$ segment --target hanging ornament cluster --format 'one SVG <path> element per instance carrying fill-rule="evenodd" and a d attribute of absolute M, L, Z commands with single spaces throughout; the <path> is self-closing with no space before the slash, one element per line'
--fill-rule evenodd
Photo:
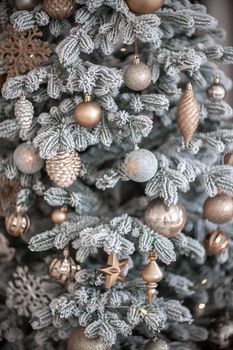
<path fill-rule="evenodd" d="M 167 343 L 167 342 L 161 339 L 156 338 L 152 340 L 147 343 L 144 349 L 145 350 L 170 350 L 170 346 Z"/>
<path fill-rule="evenodd" d="M 141 276 L 143 280 L 147 283 L 147 295 L 149 304 L 151 304 L 155 297 L 156 290 L 157 286 L 157 283 L 161 281 L 163 277 L 163 274 L 156 261 L 157 258 L 155 253 L 151 252 L 149 255 L 149 262 L 146 266 L 141 273 Z"/>
<path fill-rule="evenodd" d="M 82 328 L 76 328 L 71 334 L 68 340 L 68 343 L 67 350 L 111 350 L 111 348 L 106 345 L 101 337 L 97 337 L 93 339 L 87 338 L 85 335 L 85 330 Z"/>
<path fill-rule="evenodd" d="M 22 130 L 28 130 L 31 126 L 34 114 L 34 107 L 32 103 L 24 96 L 21 96 L 19 100 L 16 102 L 15 107 L 15 115 L 17 122 L 21 129 Z"/>
<path fill-rule="evenodd" d="M 53 18 L 57 20 L 62 20 L 66 19 L 70 17 L 74 14 L 76 8 L 76 4 L 75 0 L 44 0 L 43 5 L 44 8 L 47 13 Z"/>
<path fill-rule="evenodd" d="M 160 234 L 168 238 L 175 236 L 181 232 L 184 227 L 186 223 L 186 211 L 182 204 L 179 203 L 175 205 L 167 206 L 162 199 L 155 199 L 150 203 L 145 212 L 144 217 L 144 221 L 146 225 L 150 228 L 156 233 Z"/>
<path fill-rule="evenodd" d="M 46 169 L 49 176 L 52 181 L 58 186 L 64 188 L 71 186 L 76 179 L 80 172 L 81 162 L 78 154 L 74 151 L 67 151 L 59 150 L 56 156 L 46 161 Z"/>
<path fill-rule="evenodd" d="M 151 83 L 152 78 L 151 69 L 146 65 L 140 62 L 140 59 L 138 55 L 135 55 L 135 57 L 132 64 L 130 64 L 127 68 L 124 73 L 124 82 L 127 87 L 132 90 L 137 91 L 142 91 L 149 87 Z"/>
<path fill-rule="evenodd" d="M 224 86 L 220 83 L 220 78 L 219 76 L 215 76 L 213 84 L 207 89 L 207 95 L 210 101 L 215 102 L 220 102 L 225 99 L 226 94 L 226 90 Z"/>
<path fill-rule="evenodd" d="M 6 230 L 10 235 L 14 237 L 18 237 L 22 236 L 28 232 L 30 228 L 31 224 L 30 218 L 29 217 L 26 213 L 22 212 L 18 207 L 16 210 L 16 211 L 6 216 L 5 220 L 5 224 Z"/>
<path fill-rule="evenodd" d="M 85 95 L 85 97 L 84 102 L 80 103 L 75 109 L 74 113 L 74 117 L 77 123 L 82 127 L 88 128 L 92 128 L 94 127 L 101 121 L 102 117 L 102 110 L 100 106 L 95 102 L 91 101 L 91 97 L 89 95 Z"/>
<path fill-rule="evenodd" d="M 38 3 L 38 0 L 15 0 L 15 5 L 17 9 L 17 10 L 22 11 L 29 11 L 33 10 Z"/>
<path fill-rule="evenodd" d="M 131 11 L 137 14 L 152 14 L 159 10 L 163 5 L 165 0 L 126 0 L 126 2 L 128 6 Z"/>
<path fill-rule="evenodd" d="M 51 51 L 49 47 L 47 42 L 44 42 L 41 38 L 43 34 L 36 26 L 30 31 L 15 31 L 12 25 L 8 24 L 3 34 L 0 43 L 0 59 L 4 64 L 8 76 L 15 76 L 27 73 L 28 72 L 39 67 L 48 60 L 49 56 L 51 55 Z"/>
<path fill-rule="evenodd" d="M 60 225 L 64 223 L 67 219 L 68 214 L 67 213 L 67 209 L 63 207 L 62 208 L 58 208 L 54 210 L 51 214 L 51 221 L 55 224 Z"/>
<path fill-rule="evenodd" d="M 133 181 L 141 183 L 149 181 L 156 173 L 158 168 L 158 163 L 156 158 L 152 152 L 148 150 L 144 149 L 135 149 L 135 150 L 131 152 L 127 155 L 123 165 L 122 168 L 125 173 L 129 179 L 133 180 Z"/>
<path fill-rule="evenodd" d="M 226 251 L 229 245 L 229 239 L 219 228 L 207 235 L 206 239 L 205 237 L 204 245 L 206 250 L 209 255 L 212 255 L 216 256 L 221 254 Z"/>
<path fill-rule="evenodd" d="M 70 257 L 69 250 L 68 248 L 64 248 L 63 255 L 55 258 L 51 261 L 49 268 L 49 273 L 52 278 L 58 283 L 62 285 L 63 285 L 70 282 L 74 280 L 76 272 L 80 271 L 81 270 L 80 266 L 76 264 L 74 260 Z"/>
<path fill-rule="evenodd" d="M 189 83 L 186 88 L 182 97 L 179 103 L 177 113 L 177 122 L 182 135 L 184 139 L 186 149 L 188 147 L 192 139 L 192 138 L 198 127 L 200 116 L 200 108 L 198 103 L 195 97 L 191 83 Z"/>
<path fill-rule="evenodd" d="M 229 196 L 223 193 L 218 193 L 215 197 L 209 198 L 205 201 L 203 210 L 204 212 L 204 217 L 210 221 L 216 224 L 224 224 L 233 219 L 233 199 Z"/>
<path fill-rule="evenodd" d="M 112 288 L 115 284 L 117 281 L 124 282 L 125 280 L 124 268 L 128 265 L 128 260 L 126 259 L 122 261 L 118 260 L 117 256 L 112 254 L 108 258 L 107 265 L 109 265 L 105 268 L 99 269 L 99 272 L 104 273 L 106 277 L 105 278 L 105 288 L 108 289 Z"/>
<path fill-rule="evenodd" d="M 44 164 L 44 160 L 40 158 L 39 153 L 32 144 L 25 142 L 24 142 L 17 147 L 14 152 L 13 157 L 14 162 L 19 171 L 20 171 L 25 174 L 33 174 L 39 172 L 42 168 Z"/>
<path fill-rule="evenodd" d="M 8 213 L 12 211 L 13 207 L 15 209 L 18 192 L 19 192 L 21 187 L 19 181 L 15 179 L 9 179 L 4 176 L 1 176 L 0 179 L 0 216 L 6 217 Z"/>

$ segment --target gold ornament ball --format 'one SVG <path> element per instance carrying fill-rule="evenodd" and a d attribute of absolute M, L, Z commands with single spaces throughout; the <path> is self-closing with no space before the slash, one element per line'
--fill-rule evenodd
<path fill-rule="evenodd" d="M 31 222 L 29 217 L 27 214 L 23 213 L 20 211 L 16 210 L 15 212 L 9 215 L 5 218 L 5 224 L 6 230 L 10 235 L 14 237 L 18 237 L 22 236 L 28 232 L 30 228 Z"/>
<path fill-rule="evenodd" d="M 224 160 L 224 164 L 230 165 L 233 166 L 233 152 L 231 152 L 226 154 L 225 153 Z"/>
<path fill-rule="evenodd" d="M 92 128 L 96 126 L 102 119 L 102 110 L 100 106 L 95 102 L 91 101 L 90 99 L 86 97 L 84 102 L 80 103 L 75 109 L 74 114 L 75 121 L 82 127 L 88 128 Z"/>
<path fill-rule="evenodd" d="M 128 6 L 131 11 L 137 14 L 152 14 L 159 10 L 163 5 L 165 0 L 126 0 L 126 2 Z"/>
<path fill-rule="evenodd" d="M 38 3 L 38 1 L 36 0 L 17 0 L 15 1 L 15 5 L 17 9 L 17 10 L 21 11 L 25 10 L 29 11 L 33 10 Z"/>
<path fill-rule="evenodd" d="M 144 350 L 170 350 L 170 347 L 164 340 L 160 339 L 154 339 L 150 341 L 146 344 L 146 345 Z"/>
<path fill-rule="evenodd" d="M 40 171 L 43 167 L 44 163 L 43 159 L 41 159 L 38 152 L 32 144 L 27 144 L 29 143 L 24 142 L 17 147 L 13 155 L 14 162 L 16 166 L 22 173 L 27 174 L 33 174 Z"/>
<path fill-rule="evenodd" d="M 226 94 L 226 90 L 224 86 L 220 83 L 220 79 L 219 76 L 216 76 L 212 85 L 208 88 L 207 93 L 208 98 L 212 101 L 215 102 L 219 102 L 223 100 L 225 98 Z"/>
<path fill-rule="evenodd" d="M 100 337 L 99 337 L 92 339 L 86 337 L 84 332 L 86 331 L 82 328 L 76 328 L 71 334 L 68 340 L 68 343 L 67 350 L 111 350 L 111 347 L 107 346 Z"/>
<path fill-rule="evenodd" d="M 68 18 L 74 14 L 76 8 L 76 4 L 75 0 L 44 0 L 44 1 L 43 5 L 46 12 L 53 18 L 59 20 L 67 19 Z"/>
<path fill-rule="evenodd" d="M 68 213 L 67 215 L 67 210 L 64 208 L 57 208 L 59 209 L 55 209 L 51 214 L 51 221 L 55 224 L 63 224 L 67 219 Z"/>
<path fill-rule="evenodd" d="M 127 87 L 132 90 L 137 91 L 142 91 L 149 87 L 150 84 L 152 79 L 151 70 L 148 66 L 142 63 L 141 64 L 139 58 L 135 58 L 132 64 L 129 65 L 125 71 L 124 76 L 124 82 Z"/>
<path fill-rule="evenodd" d="M 62 256 L 57 257 L 52 260 L 49 267 L 49 273 L 52 278 L 58 283 L 62 285 L 63 285 L 74 280 L 75 279 L 75 275 L 78 270 L 80 270 L 80 266 L 76 265 L 75 261 L 69 256 L 69 252 L 68 249 L 65 249 Z"/>
<path fill-rule="evenodd" d="M 179 203 L 175 205 L 167 206 L 162 199 L 155 199 L 150 203 L 145 212 L 144 218 L 145 224 L 149 227 L 155 232 L 164 236 L 168 238 L 175 236 L 181 232 L 184 227 L 186 223 L 186 211 L 182 204 Z"/>
<path fill-rule="evenodd" d="M 209 198 L 205 201 L 203 210 L 204 212 L 204 217 L 210 221 L 216 224 L 222 224 L 226 223 L 232 219 L 233 217 L 233 199 L 229 196 L 225 194 L 221 193 L 214 196 L 216 197 Z"/>
<path fill-rule="evenodd" d="M 228 248 L 229 244 L 229 239 L 220 229 L 216 229 L 208 235 L 207 236 L 205 239 L 204 244 L 206 250 L 209 255 L 212 255 L 216 256 L 222 254 Z"/>

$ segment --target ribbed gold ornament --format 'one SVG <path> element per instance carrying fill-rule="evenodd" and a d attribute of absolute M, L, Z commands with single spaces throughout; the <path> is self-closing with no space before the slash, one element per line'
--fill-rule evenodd
<path fill-rule="evenodd" d="M 193 92 L 192 86 L 190 82 L 187 86 L 181 99 L 178 106 L 177 117 L 177 122 L 180 130 L 184 139 L 185 145 L 185 147 L 188 147 L 193 136 L 198 127 L 200 116 L 200 108 L 198 103 Z"/>
<path fill-rule="evenodd" d="M 70 257 L 68 248 L 64 248 L 63 255 L 55 258 L 51 261 L 49 268 L 49 273 L 52 278 L 58 283 L 62 285 L 63 285 L 74 280 L 76 272 L 80 271 L 81 269 L 80 265 L 77 265 L 74 260 Z"/>
<path fill-rule="evenodd" d="M 218 193 L 215 197 L 209 198 L 205 201 L 203 210 L 204 214 L 204 217 L 210 221 L 216 224 L 222 224 L 226 223 L 232 219 L 233 217 L 233 199 L 229 196 L 223 193 Z"/>
<path fill-rule="evenodd" d="M 75 0 L 44 0 L 44 1 L 43 5 L 46 12 L 53 18 L 59 20 L 67 19 L 68 18 L 75 12 L 76 4 Z"/>
<path fill-rule="evenodd" d="M 66 151 L 60 150 L 57 155 L 50 159 L 46 161 L 46 169 L 49 176 L 52 181 L 58 186 L 64 188 L 69 187 L 76 179 L 79 174 L 81 166 L 81 162 L 78 154 L 74 151 Z"/>
<path fill-rule="evenodd" d="M 68 340 L 68 343 L 67 350 L 111 350 L 111 347 L 109 347 L 102 341 L 104 340 L 99 337 L 92 339 L 86 337 L 83 328 L 76 328 L 71 334 Z"/>
<path fill-rule="evenodd" d="M 18 209 L 16 211 L 9 215 L 5 218 L 5 226 L 7 231 L 11 236 L 15 237 L 19 237 L 27 233 L 30 228 L 31 224 L 31 223 L 30 219 L 28 215 L 22 212 Z"/>
<path fill-rule="evenodd" d="M 149 262 L 141 273 L 141 276 L 144 281 L 147 282 L 147 292 L 148 302 L 151 304 L 155 297 L 156 287 L 157 287 L 157 283 L 162 280 L 163 276 L 163 274 L 156 261 L 157 258 L 155 253 L 151 252 L 149 255 Z"/>
<path fill-rule="evenodd" d="M 221 254 L 228 248 L 229 244 L 229 238 L 219 229 L 217 229 L 212 232 L 205 238 L 204 245 L 208 254 L 216 256 Z"/>

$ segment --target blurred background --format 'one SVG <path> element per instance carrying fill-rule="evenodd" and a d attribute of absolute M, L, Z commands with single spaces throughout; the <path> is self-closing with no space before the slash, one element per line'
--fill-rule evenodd
<path fill-rule="evenodd" d="M 208 12 L 212 15 L 217 19 L 218 19 L 219 23 L 227 32 L 227 40 L 226 45 L 233 46 L 233 16 L 232 18 L 233 12 L 233 0 L 199 0 L 201 1 L 197 1 L 197 2 L 205 4 L 208 8 Z M 227 75 L 233 79 L 233 66 L 223 66 L 224 71 L 228 74 Z M 232 92 L 228 94 L 228 101 L 232 106 L 233 102 L 233 90 Z"/>

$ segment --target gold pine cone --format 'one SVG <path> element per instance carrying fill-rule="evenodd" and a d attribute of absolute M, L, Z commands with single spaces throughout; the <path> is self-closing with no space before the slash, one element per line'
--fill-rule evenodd
<path fill-rule="evenodd" d="M 46 169 L 49 176 L 52 181 L 59 187 L 65 188 L 71 186 L 76 179 L 80 172 L 81 162 L 78 154 L 74 151 L 66 151 L 60 150 L 57 155 L 50 159 L 46 161 Z"/>
<path fill-rule="evenodd" d="M 193 92 L 192 86 L 190 82 L 187 86 L 181 99 L 178 106 L 177 117 L 177 122 L 185 142 L 185 147 L 188 147 L 193 136 L 198 127 L 200 116 L 200 108 L 198 103 Z"/>

